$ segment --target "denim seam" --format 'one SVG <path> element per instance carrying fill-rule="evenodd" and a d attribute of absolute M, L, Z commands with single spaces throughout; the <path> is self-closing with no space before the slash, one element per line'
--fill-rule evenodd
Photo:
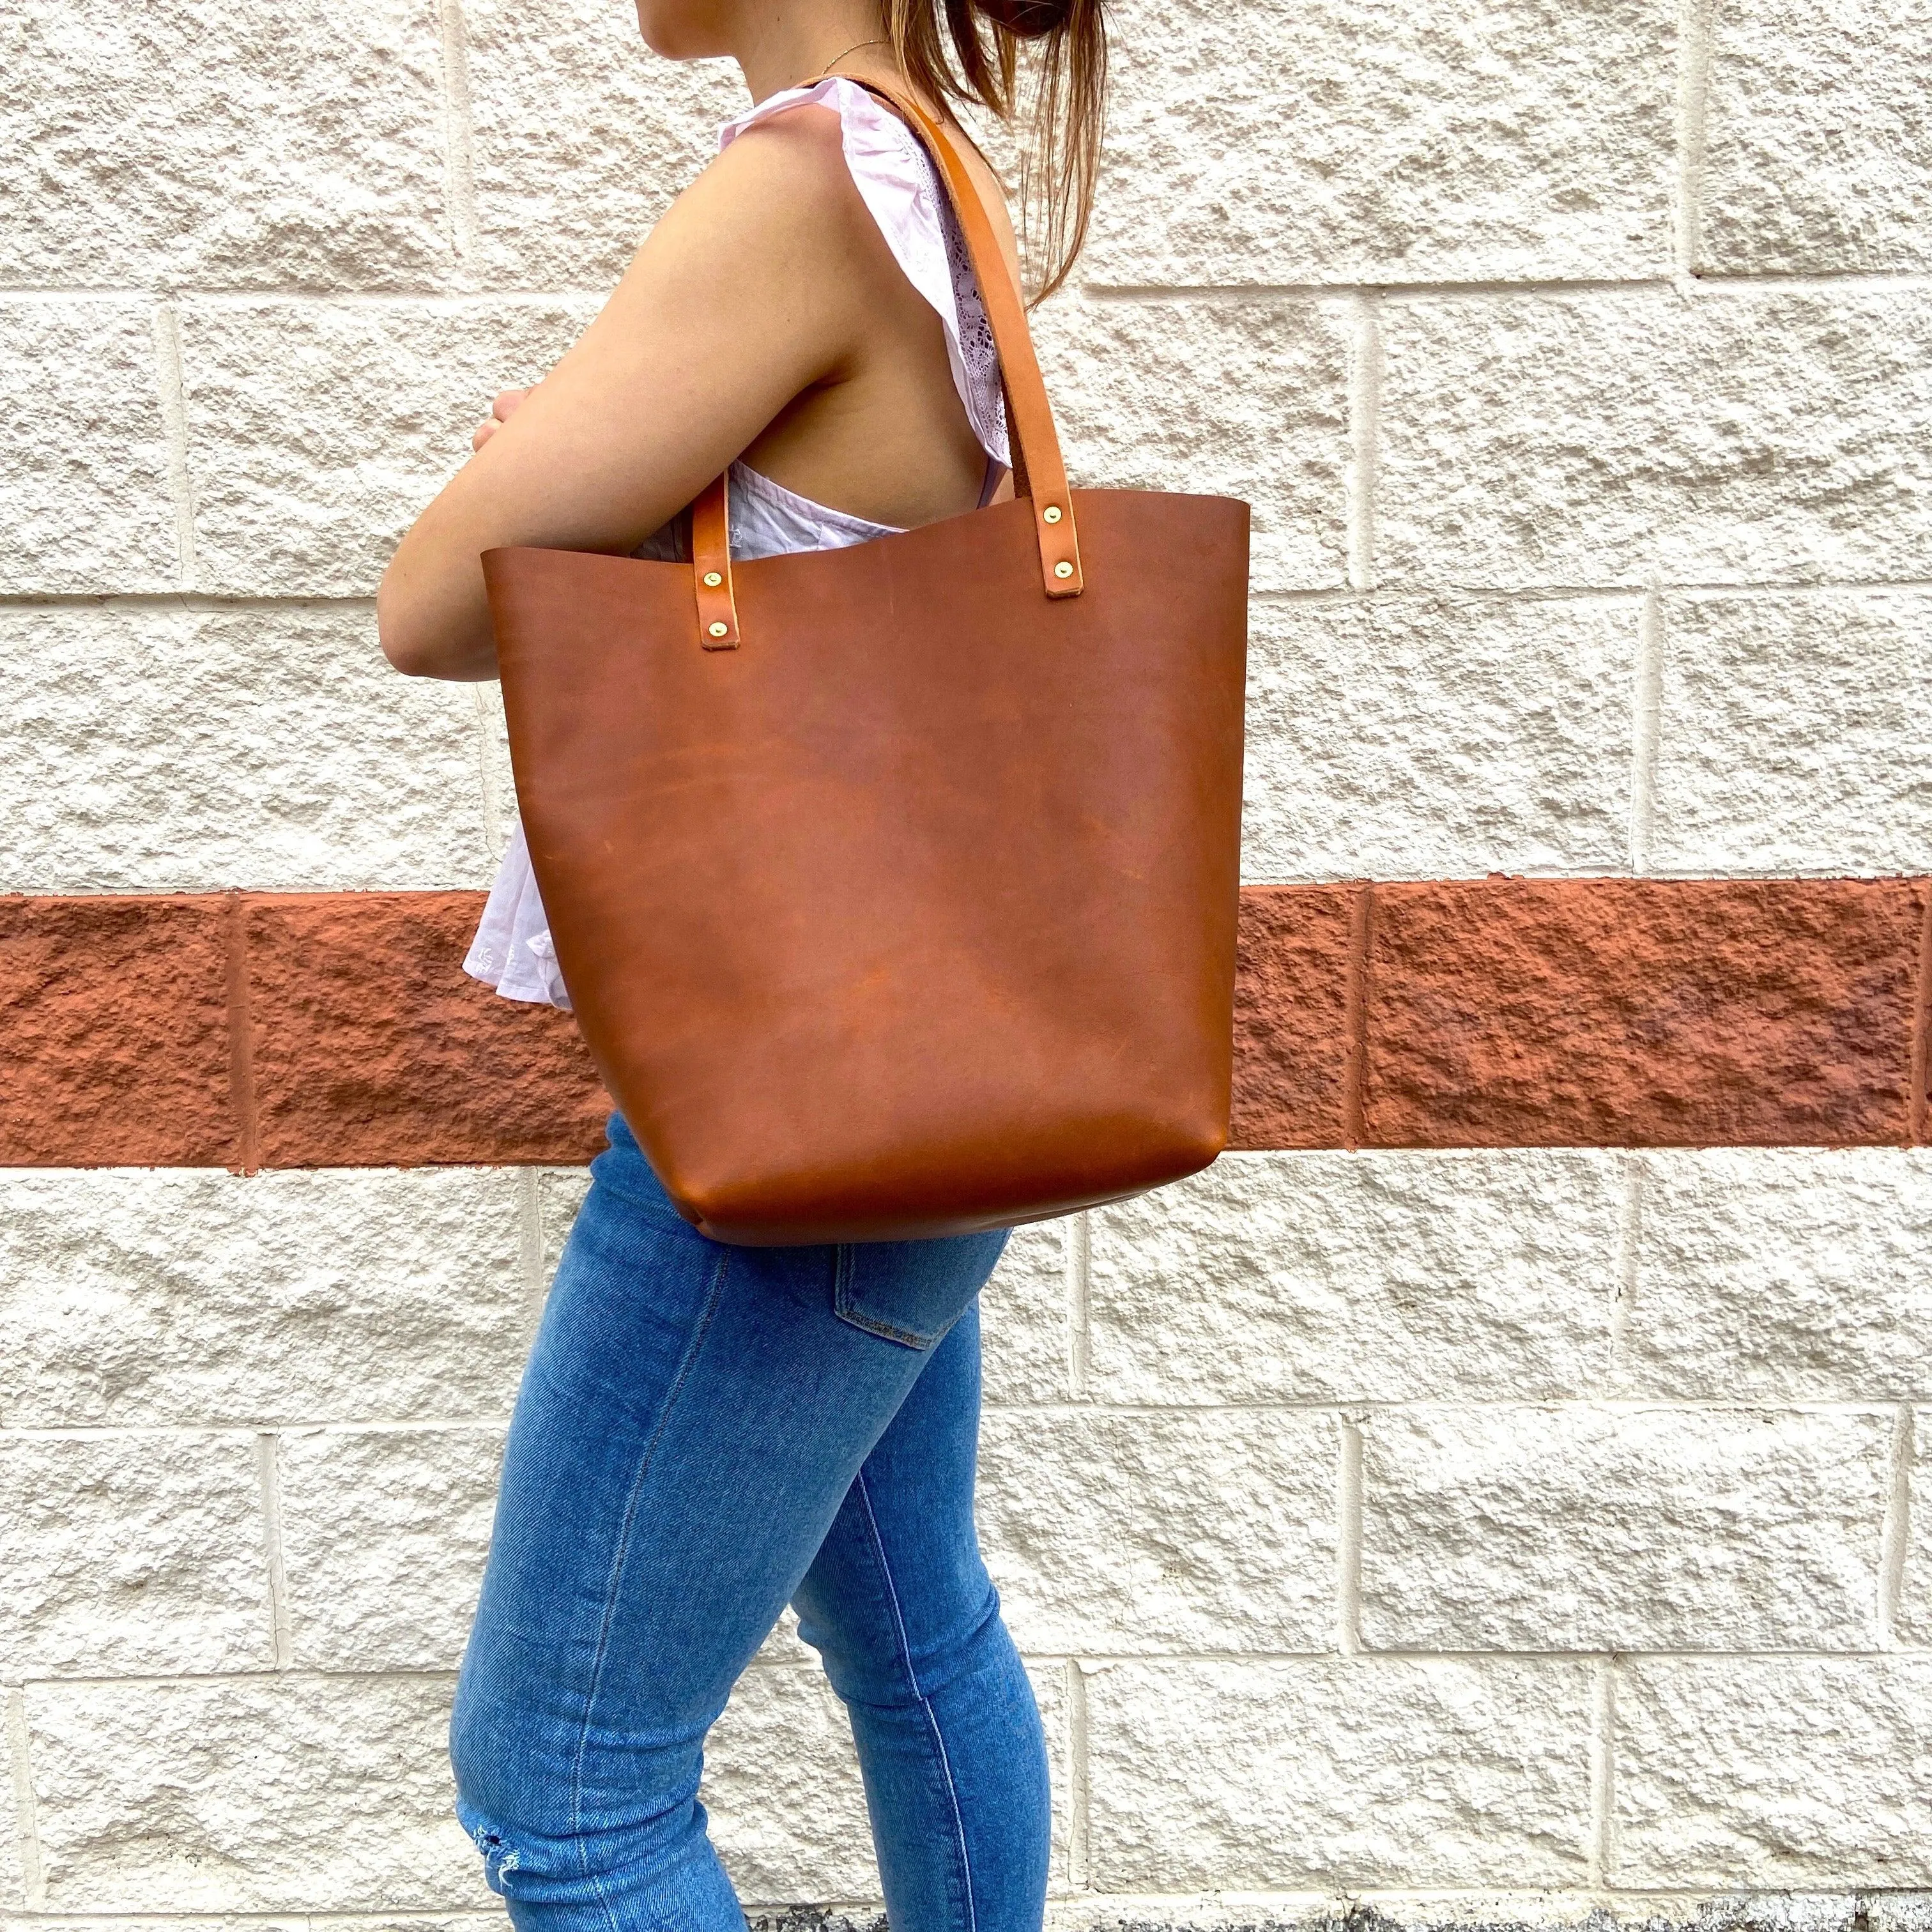
<path fill-rule="evenodd" d="M 578 1849 L 580 1875 L 592 1883 L 611 1932 L 622 1932 L 600 1878 L 591 1872 L 581 1825 L 582 1769 L 608 1652 L 610 1625 L 642 1490 L 658 1447 L 710 1327 L 728 1273 L 730 1256 L 728 1250 L 719 1256 L 701 1313 L 631 1484 L 614 1553 L 578 1744 L 572 1762 L 571 1792 L 571 1832 Z"/>
<path fill-rule="evenodd" d="M 836 1267 L 833 1308 L 836 1316 L 854 1327 L 923 1352 L 932 1345 L 934 1337 L 907 1330 L 859 1311 L 851 1288 L 856 1270 L 856 1258 L 849 1244 L 842 1244 L 838 1250 Z"/>
<path fill-rule="evenodd" d="M 890 1567 L 862 1466 L 854 1481 L 866 1514 L 868 1530 L 884 1581 L 907 1678 L 924 1713 L 944 1779 L 948 1799 L 952 1808 L 962 1880 L 968 1932 L 976 1932 L 976 1924 L 970 1862 L 962 1816 L 945 1742 L 930 1700 L 921 1689 L 911 1657 L 910 1643 Z"/>

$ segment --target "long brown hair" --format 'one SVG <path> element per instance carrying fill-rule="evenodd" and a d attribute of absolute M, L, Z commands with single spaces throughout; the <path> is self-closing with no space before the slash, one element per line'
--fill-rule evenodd
<path fill-rule="evenodd" d="M 1021 226 L 1036 302 L 1064 284 L 1087 237 L 1100 162 L 1105 104 L 1107 51 L 1102 0 L 882 0 L 887 34 L 907 78 L 936 100 L 976 103 L 1005 122 L 1017 114 L 1024 68 L 1031 94 L 1030 127 L 1024 140 L 1020 184 Z"/>

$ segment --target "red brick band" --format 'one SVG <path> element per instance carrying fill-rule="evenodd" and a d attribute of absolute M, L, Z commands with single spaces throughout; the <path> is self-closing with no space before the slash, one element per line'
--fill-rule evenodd
<path fill-rule="evenodd" d="M 1925 1139 L 1932 976 L 1932 880 L 1492 880 L 1250 889 L 1244 895 L 1237 1029 L 1235 1144 L 1244 1148 L 1905 1144 Z M 458 970 L 481 902 L 476 893 L 0 898 L 0 1165 L 301 1166 L 581 1162 L 599 1147 L 607 1103 L 567 1016 L 500 1000 Z"/>

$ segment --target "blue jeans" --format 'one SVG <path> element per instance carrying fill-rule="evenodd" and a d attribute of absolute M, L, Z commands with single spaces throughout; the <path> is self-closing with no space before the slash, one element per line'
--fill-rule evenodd
<path fill-rule="evenodd" d="M 887 1908 L 896 1932 L 1035 1932 L 1042 1921 L 1049 1835 L 1046 1760 L 1040 1715 L 977 1549 L 971 1509 L 980 1381 L 976 1295 L 1004 1244 L 1000 1232 L 925 1242 L 751 1249 L 714 1244 L 679 1218 L 620 1118 L 564 1253 L 514 1409 L 482 1600 L 460 1678 L 451 1737 L 460 1814 L 519 1932 L 740 1932 L 744 1916 L 707 1834 L 698 1793 L 705 1735 L 788 1599 L 850 1716 Z"/>

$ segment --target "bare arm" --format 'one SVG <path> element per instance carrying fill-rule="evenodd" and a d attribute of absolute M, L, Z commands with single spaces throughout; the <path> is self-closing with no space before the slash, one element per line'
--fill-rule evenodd
<path fill-rule="evenodd" d="M 840 380 L 864 329 L 863 306 L 842 266 L 880 244 L 840 154 L 836 117 L 819 110 L 783 115 L 728 149 L 676 202 L 646 240 L 603 310 L 549 374 L 514 405 L 500 398 L 500 425 L 407 532 L 384 574 L 376 598 L 382 648 L 396 668 L 416 675 L 472 680 L 493 677 L 496 668 L 479 555 L 506 544 L 627 553 L 689 501 L 803 390 Z"/>

